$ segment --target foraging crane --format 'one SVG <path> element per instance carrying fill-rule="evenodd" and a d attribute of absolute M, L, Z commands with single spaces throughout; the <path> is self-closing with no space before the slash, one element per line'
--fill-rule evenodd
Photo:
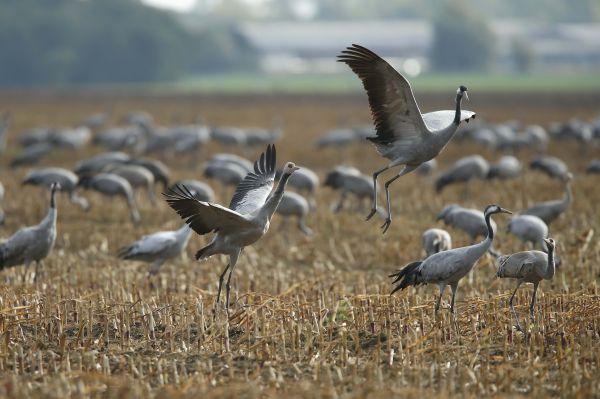
<path fill-rule="evenodd" d="M 35 164 L 43 157 L 49 153 L 54 149 L 53 145 L 49 143 L 42 142 L 27 147 L 12 160 L 10 164 L 11 167 L 14 168 L 26 165 L 31 165 Z"/>
<path fill-rule="evenodd" d="M 437 216 L 437 220 L 443 220 L 446 225 L 450 225 L 463 231 L 468 235 L 471 241 L 475 241 L 480 236 L 485 236 L 487 233 L 487 224 L 483 213 L 476 209 L 468 208 L 464 208 L 456 204 L 452 204 L 445 207 Z M 490 222 L 495 232 L 497 227 L 494 221 L 492 219 Z"/>
<path fill-rule="evenodd" d="M 219 180 L 224 185 L 233 185 L 237 186 L 244 178 L 247 175 L 248 171 L 236 163 L 216 162 L 210 162 L 206 164 L 204 171 L 204 177 L 213 178 Z"/>
<path fill-rule="evenodd" d="M 231 145 L 242 146 L 246 144 L 246 134 L 242 129 L 234 127 L 214 127 L 211 132 L 211 138 L 216 141 L 223 145 Z"/>
<path fill-rule="evenodd" d="M 226 309 L 229 310 L 230 288 L 230 281 L 239 256 L 243 248 L 256 242 L 268 231 L 270 221 L 280 202 L 289 178 L 298 169 L 293 162 L 286 163 L 283 173 L 275 190 L 271 191 L 274 185 L 276 161 L 276 151 L 274 145 L 269 145 L 266 150 L 254 164 L 254 172 L 250 172 L 238 186 L 232 199 L 229 208 L 213 203 L 200 201 L 184 186 L 179 186 L 175 189 L 165 194 L 167 202 L 186 222 L 197 234 L 202 235 L 212 232 L 217 232 L 210 243 L 196 253 L 196 260 L 205 259 L 216 254 L 229 255 L 229 262 L 221 274 L 219 280 L 219 286 L 215 306 L 215 318 L 217 312 L 223 281 L 228 270 L 229 272 L 226 284 Z"/>
<path fill-rule="evenodd" d="M 518 237 L 522 241 L 526 244 L 530 243 L 534 246 L 539 244 L 543 248 L 544 239 L 548 237 L 548 227 L 544 221 L 537 216 L 520 214 L 511 219 L 507 227 L 507 231 Z"/>
<path fill-rule="evenodd" d="M 164 190 L 166 190 L 169 185 L 170 173 L 171 173 L 168 167 L 162 162 L 158 160 L 147 158 L 134 158 L 125 163 L 140 166 L 146 169 L 151 172 L 154 177 L 154 181 L 162 184 Z"/>
<path fill-rule="evenodd" d="M 83 148 L 91 141 L 92 135 L 90 128 L 83 126 L 71 129 L 58 129 L 51 132 L 50 137 L 50 143 L 59 148 L 64 148 L 72 150 L 78 150 Z"/>
<path fill-rule="evenodd" d="M 101 173 L 94 176 L 85 176 L 80 178 L 78 185 L 87 189 L 92 189 L 106 196 L 111 197 L 117 195 L 125 198 L 129 207 L 131 218 L 134 223 L 138 223 L 141 219 L 133 193 L 133 189 L 128 181 L 122 177 L 111 173 Z"/>
<path fill-rule="evenodd" d="M 78 162 L 75 166 L 73 170 L 79 177 L 93 175 L 101 172 L 107 165 L 117 163 L 126 163 L 130 161 L 130 156 L 123 152 L 106 152 Z"/>
<path fill-rule="evenodd" d="M 247 159 L 243 157 L 234 154 L 224 153 L 218 153 L 214 154 L 208 162 L 211 163 L 231 163 L 235 164 L 239 166 L 248 172 L 253 171 L 253 163 Z"/>
<path fill-rule="evenodd" d="M 520 176 L 522 168 L 521 162 L 515 157 L 510 155 L 502 156 L 496 163 L 491 165 L 489 171 L 487 175 L 487 179 L 498 179 L 505 180 L 515 178 Z"/>
<path fill-rule="evenodd" d="M 32 185 L 46 187 L 50 187 L 55 182 L 59 183 L 60 187 L 60 191 L 67 193 L 71 202 L 77 204 L 82 210 L 87 211 L 90 206 L 88 201 L 83 197 L 78 196 L 75 191 L 79 181 L 79 177 L 74 173 L 66 169 L 55 167 L 46 167 L 48 168 L 35 169 L 29 172 L 25 177 L 22 182 L 23 185 Z"/>
<path fill-rule="evenodd" d="M 353 167 L 339 166 L 327 174 L 324 184 L 324 186 L 331 187 L 332 189 L 341 191 L 340 198 L 337 205 L 334 208 L 334 212 L 340 212 L 349 193 L 358 199 L 360 205 L 364 199 L 372 197 L 374 187 L 371 178 L 363 174 L 357 169 Z"/>
<path fill-rule="evenodd" d="M 139 126 L 124 126 L 120 127 L 114 127 L 103 131 L 95 135 L 93 142 L 107 148 L 112 151 L 117 151 L 126 148 L 130 148 L 138 144 L 142 143 L 146 132 Z"/>
<path fill-rule="evenodd" d="M 487 228 L 487 236 L 482 242 L 469 246 L 452 249 L 434 254 L 424 260 L 410 263 L 396 273 L 389 276 L 394 278 L 393 284 L 399 284 L 392 290 L 391 294 L 412 285 L 416 286 L 420 284 L 437 283 L 439 287 L 440 293 L 435 308 L 436 313 L 438 312 L 442 296 L 447 285 L 452 288 L 452 298 L 450 312 L 454 315 L 454 308 L 455 298 L 458 282 L 470 272 L 477 261 L 491 248 L 494 236 L 494 231 L 491 224 L 491 218 L 492 214 L 504 213 L 511 214 L 511 212 L 496 205 L 488 205 L 484 211 L 484 215 Z"/>
<path fill-rule="evenodd" d="M 154 205 L 156 204 L 156 199 L 154 191 L 154 175 L 147 169 L 141 166 L 130 164 L 122 164 L 118 163 L 114 164 L 109 164 L 104 167 L 102 171 L 108 173 L 120 176 L 127 180 L 133 188 L 144 187 L 147 193 L 150 202 Z"/>
<path fill-rule="evenodd" d="M 48 211 L 46 215 L 38 225 L 21 228 L 13 235 L 0 245 L 0 269 L 13 266 L 24 265 L 28 268 L 32 262 L 36 262 L 36 270 L 35 275 L 37 278 L 37 270 L 40 262 L 48 256 L 54 247 L 57 233 L 56 227 L 57 211 L 55 197 L 56 191 L 60 189 L 60 184 L 55 182 L 50 185 L 50 202 Z"/>
<path fill-rule="evenodd" d="M 489 164 L 484 158 L 479 155 L 472 155 L 460 159 L 449 169 L 441 174 L 436 181 L 436 191 L 441 192 L 445 186 L 458 182 L 465 182 L 468 189 L 468 183 L 474 178 L 483 179 L 488 175 L 489 169 Z"/>
<path fill-rule="evenodd" d="M 531 169 L 539 170 L 543 172 L 552 178 L 556 178 L 562 180 L 567 180 L 569 172 L 567 165 L 561 159 L 554 157 L 546 156 L 542 156 L 533 160 L 529 165 Z"/>
<path fill-rule="evenodd" d="M 368 221 L 377 211 L 377 177 L 385 171 L 396 166 L 404 165 L 400 173 L 386 182 L 385 188 L 387 207 L 387 218 L 382 227 L 384 234 L 391 224 L 391 207 L 389 197 L 389 186 L 398 178 L 414 170 L 420 165 L 438 155 L 448 143 L 455 133 L 460 123 L 475 117 L 475 113 L 468 111 L 461 111 L 461 102 L 463 97 L 468 99 L 466 87 L 461 85 L 456 92 L 456 111 L 440 111 L 421 114 L 408 81 L 382 58 L 364 47 L 355 44 L 343 51 L 338 57 L 338 61 L 346 63 L 360 78 L 367 93 L 377 132 L 376 136 L 367 138 L 374 144 L 381 155 L 392 162 L 373 174 L 374 193 L 371 213 L 367 217 Z"/>
<path fill-rule="evenodd" d="M 158 273 L 162 264 L 168 260 L 181 256 L 187 245 L 191 236 L 192 229 L 185 223 L 181 228 L 175 231 L 163 231 L 144 236 L 139 240 L 128 246 L 120 249 L 118 252 L 118 257 L 127 260 L 136 260 L 151 263 L 149 274 L 153 275 Z"/>
<path fill-rule="evenodd" d="M 185 186 L 191 192 L 192 192 L 197 199 L 204 202 L 213 202 L 215 198 L 215 194 L 212 188 L 207 184 L 197 180 L 187 179 L 178 181 L 171 186 L 168 190 L 169 191 L 175 190 L 177 186 Z"/>
<path fill-rule="evenodd" d="M 298 229 L 307 236 L 312 236 L 313 232 L 305 223 L 305 219 L 310 209 L 308 201 L 300 194 L 293 192 L 284 192 L 276 211 L 279 215 L 283 216 L 285 222 L 290 216 L 296 217 Z"/>
<path fill-rule="evenodd" d="M 452 242 L 450 234 L 445 230 L 437 228 L 431 228 L 422 233 L 422 245 L 426 253 L 426 258 L 434 254 L 439 252 L 448 250 L 452 248 Z"/>
<path fill-rule="evenodd" d="M 519 319 L 514 308 L 513 301 L 516 293 L 521 284 L 525 282 L 533 283 L 534 288 L 529 309 L 531 319 L 534 320 L 534 309 L 536 301 L 536 296 L 539 283 L 543 280 L 549 280 L 553 279 L 555 272 L 555 241 L 551 238 L 543 239 L 547 246 L 547 253 L 539 251 L 527 251 L 519 252 L 509 255 L 503 255 L 498 258 L 497 263 L 499 265 L 496 276 L 500 278 L 512 278 L 517 279 L 517 285 L 510 298 L 509 303 L 512 314 L 516 321 L 516 326 L 519 331 L 523 331 L 519 322 Z"/>
<path fill-rule="evenodd" d="M 571 184 L 572 176 L 569 172 L 564 182 L 565 186 L 565 196 L 561 199 L 542 202 L 534 205 L 519 213 L 522 215 L 531 215 L 536 216 L 543 220 L 548 225 L 549 225 L 568 209 L 572 202 L 572 195 Z"/>
<path fill-rule="evenodd" d="M 315 192 L 319 184 L 319 178 L 317 174 L 310 169 L 304 166 L 299 166 L 299 168 L 290 178 L 288 182 L 289 185 L 294 187 L 301 192 L 305 192 L 311 210 L 316 209 Z M 276 173 L 276 179 L 281 176 L 282 171 L 280 168 Z"/>
<path fill-rule="evenodd" d="M 591 161 L 586 169 L 586 173 L 591 174 L 596 174 L 600 173 L 600 159 L 596 159 Z"/>

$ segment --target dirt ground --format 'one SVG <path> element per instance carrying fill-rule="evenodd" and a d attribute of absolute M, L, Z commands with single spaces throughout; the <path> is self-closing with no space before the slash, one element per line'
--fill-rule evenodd
<path fill-rule="evenodd" d="M 148 265 L 116 259 L 117 249 L 151 232 L 178 228 L 182 222 L 164 201 L 153 207 L 142 192 L 138 197 L 143 223 L 131 225 L 125 204 L 119 199 L 107 200 L 94 193 L 85 193 L 93 208 L 86 213 L 60 195 L 57 244 L 34 283 L 22 267 L 3 270 L 0 275 L 0 397 L 158 397 L 253 398 L 257 397 L 330 398 L 525 396 L 595 397 L 600 391 L 600 307 L 598 288 L 600 273 L 600 188 L 598 176 L 583 173 L 590 159 L 600 157 L 600 147 L 581 148 L 576 142 L 551 142 L 548 153 L 564 158 L 574 174 L 574 201 L 568 212 L 550 227 L 563 263 L 552 280 L 540 284 L 535 322 L 526 321 L 532 286 L 523 284 L 514 301 L 528 334 L 514 330 L 507 302 L 515 282 L 497 279 L 492 257 L 483 257 L 458 288 L 456 324 L 448 313 L 448 290 L 437 320 L 433 310 L 437 286 L 411 288 L 391 297 L 388 274 L 407 263 L 422 258 L 421 233 L 429 227 L 442 226 L 434 217 L 444 205 L 455 202 L 480 209 L 491 202 L 516 211 L 535 202 L 562 197 L 560 183 L 529 169 L 521 179 L 504 182 L 474 182 L 466 198 L 461 186 L 452 186 L 436 195 L 431 176 L 406 175 L 392 187 L 394 221 L 387 235 L 380 234 L 380 220 L 364 221 L 368 209 L 355 210 L 356 204 L 336 215 L 330 210 L 338 195 L 323 186 L 317 193 L 318 208 L 306 221 L 316 234 L 308 239 L 292 227 L 285 233 L 277 215 L 268 234 L 242 254 L 233 279 L 231 318 L 221 314 L 213 324 L 211 311 L 219 274 L 226 262 L 217 256 L 199 264 L 192 256 L 208 239 L 193 235 L 184 258 L 165 264 L 158 276 L 148 278 Z M 353 165 L 368 174 L 385 164 L 368 143 L 341 150 L 315 148 L 314 140 L 339 124 L 367 124 L 371 121 L 364 94 L 341 96 L 216 96 L 97 92 L 0 93 L 0 110 L 9 109 L 13 115 L 8 149 L 1 159 L 0 180 L 7 190 L 2 204 L 7 223 L 0 231 L 0 237 L 7 237 L 23 225 L 37 224 L 47 211 L 48 193 L 36 187 L 22 187 L 20 181 L 30 168 L 10 169 L 7 164 L 18 151 L 17 134 L 35 126 L 71 126 L 95 111 L 109 112 L 112 125 L 127 111 L 144 109 L 153 115 L 158 124 L 189 123 L 199 116 L 212 125 L 269 127 L 275 117 L 283 120 L 284 136 L 277 144 L 278 165 L 288 160 L 313 168 L 323 179 L 327 171 L 337 164 Z M 471 93 L 467 107 L 489 122 L 512 120 L 543 125 L 576 117 L 588 119 L 600 114 L 600 93 Z M 470 142 L 454 140 L 438 158 L 442 169 L 462 156 L 477 153 L 492 161 L 501 157 Z M 103 150 L 92 146 L 80 152 L 62 151 L 43 159 L 40 165 L 72 168 L 78 160 Z M 500 228 L 493 246 L 506 254 L 524 249 L 522 244 L 504 231 L 509 217 L 494 216 Z M 173 178 L 202 178 L 201 168 L 191 168 L 188 160 L 168 156 L 163 160 L 172 168 Z M 422 111 L 452 108 L 453 93 L 418 95 Z M 210 180 L 220 203 L 227 204 L 233 192 Z M 468 245 L 470 240 L 461 232 L 448 227 L 455 246 Z M 203 153 L 204 158 L 215 152 L 244 152 L 210 143 Z M 535 155 L 526 149 L 517 155 L 526 163 Z"/>

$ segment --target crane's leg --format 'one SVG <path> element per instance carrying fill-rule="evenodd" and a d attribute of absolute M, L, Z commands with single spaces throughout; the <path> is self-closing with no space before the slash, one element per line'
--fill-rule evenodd
<path fill-rule="evenodd" d="M 300 230 L 307 236 L 309 237 L 313 235 L 313 231 L 305 224 L 305 217 L 304 215 L 300 217 L 299 216 L 297 225 Z"/>
<path fill-rule="evenodd" d="M 377 179 L 379 175 L 387 170 L 392 166 L 388 165 L 383 168 L 374 172 L 373 177 L 373 186 L 374 190 L 373 193 L 373 197 L 371 211 L 367 217 L 366 220 L 370 220 L 377 212 L 377 191 L 378 193 L 377 184 Z"/>
<path fill-rule="evenodd" d="M 34 272 L 33 281 L 34 283 L 37 282 L 39 270 L 40 261 L 35 261 L 35 268 Z"/>
<path fill-rule="evenodd" d="M 532 296 L 532 298 L 530 306 L 530 317 L 533 322 L 534 320 L 534 309 L 536 302 L 537 289 L 538 289 L 539 282 L 535 282 L 537 283 L 534 283 L 534 288 Z"/>
<path fill-rule="evenodd" d="M 153 184 L 148 184 L 146 188 L 148 197 L 150 202 L 152 206 L 156 206 L 157 202 Z"/>
<path fill-rule="evenodd" d="M 162 260 L 157 260 L 153 262 L 152 263 L 149 270 L 149 277 L 155 275 L 160 271 L 160 267 L 162 266 L 163 262 Z"/>
<path fill-rule="evenodd" d="M 229 315 L 230 291 L 230 283 L 232 275 L 238 259 L 241 250 L 238 250 L 238 251 L 231 255 L 230 256 L 230 264 L 231 266 L 229 272 L 228 278 L 226 284 L 226 309 L 228 317 Z"/>
<path fill-rule="evenodd" d="M 523 332 L 523 330 L 521 326 L 519 321 L 518 316 L 514 308 L 513 301 L 515 295 L 518 289 L 522 282 L 518 280 L 517 286 L 513 292 L 509 300 L 509 303 L 512 314 L 515 319 L 516 323 L 516 327 L 519 331 Z"/>
<path fill-rule="evenodd" d="M 438 313 L 443 295 L 446 288 L 446 284 L 444 283 L 443 283 L 439 285 L 439 292 L 440 290 L 439 296 L 436 303 L 435 310 L 436 315 Z"/>
<path fill-rule="evenodd" d="M 391 204 L 389 196 L 389 186 L 396 180 L 400 177 L 413 171 L 417 167 L 413 166 L 404 166 L 399 174 L 388 180 L 384 185 L 385 189 L 386 200 L 387 206 L 387 216 L 385 221 L 381 227 L 383 229 L 383 233 L 387 232 L 388 229 L 391 223 Z"/>
<path fill-rule="evenodd" d="M 215 302 L 213 312 L 213 320 L 215 320 L 217 315 L 219 303 L 220 301 L 220 296 L 221 294 L 223 281 L 226 273 L 230 267 L 230 263 L 229 262 L 221 274 L 219 278 L 219 282 L 217 296 L 215 300 Z"/>
<path fill-rule="evenodd" d="M 453 315 L 454 313 L 455 297 L 458 283 L 456 281 L 455 283 L 451 283 L 450 285 L 452 292 L 452 297 L 450 311 Z"/>
<path fill-rule="evenodd" d="M 347 197 L 347 193 L 344 189 L 341 194 L 338 202 L 334 208 L 334 213 L 338 213 L 343 207 L 343 205 Z"/>

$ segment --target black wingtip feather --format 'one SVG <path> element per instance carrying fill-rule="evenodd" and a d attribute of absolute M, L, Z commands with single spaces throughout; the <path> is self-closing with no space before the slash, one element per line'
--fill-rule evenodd
<path fill-rule="evenodd" d="M 391 291 L 390 295 L 411 285 L 418 285 L 421 283 L 418 279 L 419 273 L 419 268 L 423 261 L 417 261 L 409 264 L 396 273 L 389 275 L 389 277 L 395 278 L 391 284 L 395 284 L 400 283 Z"/>

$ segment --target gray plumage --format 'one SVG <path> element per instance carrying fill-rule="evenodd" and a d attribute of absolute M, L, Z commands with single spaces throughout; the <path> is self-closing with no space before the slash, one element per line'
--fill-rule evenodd
<path fill-rule="evenodd" d="M 32 185 L 45 187 L 50 187 L 54 182 L 58 182 L 60 186 L 60 191 L 67 193 L 71 202 L 77 204 L 84 210 L 89 210 L 89 202 L 83 197 L 77 195 L 76 190 L 79 180 L 78 176 L 74 173 L 66 169 L 55 167 L 48 167 L 30 171 L 25 177 L 22 182 L 23 185 Z"/>
<path fill-rule="evenodd" d="M 48 256 L 54 247 L 57 233 L 56 227 L 57 213 L 55 198 L 56 191 L 61 188 L 58 183 L 53 183 L 50 188 L 50 203 L 48 211 L 45 217 L 38 225 L 21 228 L 13 235 L 0 245 L 0 269 L 13 266 L 22 265 L 28 266 L 32 261 L 37 264 Z"/>
<path fill-rule="evenodd" d="M 149 170 L 142 166 L 137 165 L 116 163 L 117 164 L 107 164 L 102 170 L 103 172 L 117 175 L 122 177 L 128 181 L 133 188 L 142 187 L 146 190 L 149 199 L 152 204 L 156 204 L 156 199 L 154 191 L 154 175 Z"/>
<path fill-rule="evenodd" d="M 94 176 L 85 176 L 80 179 L 78 184 L 87 189 L 91 189 L 109 197 L 118 196 L 125 198 L 129 207 L 131 218 L 134 223 L 138 223 L 141 219 L 134 196 L 132 187 L 128 181 L 122 177 L 114 174 L 106 173 L 101 173 Z"/>
<path fill-rule="evenodd" d="M 45 156 L 53 150 L 54 146 L 49 143 L 42 142 L 42 143 L 33 144 L 23 149 L 23 151 L 13 158 L 13 159 L 9 165 L 13 168 L 32 165 L 37 163 Z"/>
<path fill-rule="evenodd" d="M 542 202 L 534 205 L 519 213 L 523 215 L 530 215 L 539 217 L 542 220 L 548 225 L 549 225 L 568 209 L 572 202 L 572 194 L 571 185 L 572 175 L 569 173 L 565 182 L 565 196 L 561 199 Z"/>
<path fill-rule="evenodd" d="M 539 170 L 545 173 L 550 177 L 555 178 L 562 180 L 567 180 L 569 172 L 567 165 L 561 159 L 554 157 L 547 156 L 543 156 L 535 159 L 530 163 L 530 168 L 535 170 Z"/>
<path fill-rule="evenodd" d="M 484 158 L 478 155 L 472 155 L 460 159 L 450 168 L 439 176 L 436 181 L 436 191 L 439 192 L 448 185 L 455 183 L 467 183 L 473 179 L 483 179 L 487 177 L 489 170 L 489 164 Z"/>
<path fill-rule="evenodd" d="M 239 166 L 248 172 L 251 172 L 253 169 L 253 163 L 247 159 L 243 157 L 239 156 L 235 154 L 223 153 L 217 153 L 212 156 L 208 162 L 211 163 L 226 163 L 235 164 Z"/>
<path fill-rule="evenodd" d="M 49 141 L 57 147 L 72 150 L 78 150 L 83 148 L 91 141 L 92 135 L 91 129 L 85 126 L 81 126 L 76 128 L 59 129 L 52 131 Z"/>
<path fill-rule="evenodd" d="M 143 167 L 152 173 L 154 177 L 154 181 L 162 184 L 164 190 L 166 190 L 169 185 L 169 181 L 171 173 L 169 168 L 162 162 L 158 160 L 147 158 L 133 158 L 126 163 L 130 164 L 135 165 Z"/>
<path fill-rule="evenodd" d="M 547 247 L 547 253 L 539 251 L 524 251 L 509 255 L 500 256 L 497 260 L 498 268 L 496 276 L 500 278 L 512 278 L 517 279 L 517 285 L 510 298 L 509 303 L 512 313 L 515 318 L 517 328 L 522 331 L 519 320 L 513 305 L 513 299 L 520 285 L 525 282 L 529 283 L 533 283 L 534 288 L 530 308 L 530 317 L 534 319 L 534 310 L 538 285 L 543 280 L 550 280 L 554 277 L 555 271 L 555 241 L 551 239 L 543 239 Z"/>
<path fill-rule="evenodd" d="M 245 168 L 235 163 L 219 162 L 210 162 L 205 166 L 204 175 L 206 177 L 215 179 L 219 181 L 224 185 L 233 185 L 237 186 L 244 178 L 248 172 Z"/>
<path fill-rule="evenodd" d="M 487 176 L 488 179 L 497 179 L 504 180 L 516 178 L 520 176 L 522 170 L 522 166 L 520 161 L 516 157 L 509 155 L 500 158 L 497 162 L 490 166 Z"/>
<path fill-rule="evenodd" d="M 18 135 L 18 143 L 23 147 L 28 147 L 36 144 L 45 143 L 49 144 L 52 131 L 52 129 L 47 127 L 37 127 L 28 130 Z"/>
<path fill-rule="evenodd" d="M 492 214 L 511 212 L 496 205 L 488 205 L 484 211 L 487 233 L 486 237 L 482 242 L 470 246 L 451 249 L 434 254 L 422 261 L 410 263 L 398 272 L 391 275 L 394 279 L 393 284 L 397 284 L 390 294 L 412 285 L 426 284 L 430 283 L 438 284 L 440 292 L 435 308 L 436 314 L 439 309 L 442 296 L 446 286 L 450 285 L 452 292 L 451 313 L 454 313 L 455 296 L 458 282 L 470 272 L 477 261 L 491 248 L 494 236 L 494 231 L 490 222 Z"/>
<path fill-rule="evenodd" d="M 106 152 L 78 162 L 75 166 L 73 170 L 78 176 L 90 176 L 101 172 L 108 164 L 122 163 L 126 163 L 130 161 L 131 157 L 127 154 L 123 152 Z"/>
<path fill-rule="evenodd" d="M 109 118 L 107 114 L 103 112 L 98 112 L 87 117 L 82 120 L 81 119 L 80 125 L 85 126 L 86 126 L 91 129 L 97 129 L 101 127 L 105 124 L 106 124 Z"/>
<path fill-rule="evenodd" d="M 200 201 L 184 186 L 179 186 L 175 189 L 165 194 L 168 203 L 186 222 L 197 234 L 202 235 L 212 232 L 216 233 L 210 243 L 196 253 L 196 259 L 205 259 L 216 254 L 229 255 L 229 263 L 220 276 L 219 287 L 215 304 L 215 316 L 219 301 L 223 281 L 228 270 L 229 270 L 226 286 L 226 308 L 229 308 L 230 281 L 239 256 L 243 248 L 259 240 L 268 230 L 271 218 L 275 212 L 281 200 L 288 179 L 297 168 L 293 163 L 288 162 L 275 190 L 272 192 L 275 177 L 276 153 L 274 145 L 269 145 L 266 150 L 254 164 L 254 171 L 249 173 L 237 187 L 228 209 L 215 203 Z"/>
<path fill-rule="evenodd" d="M 341 148 L 350 145 L 350 144 L 364 140 L 364 137 L 360 136 L 356 129 L 352 128 L 336 128 L 331 130 L 326 133 L 316 141 L 316 146 L 320 148 L 332 147 Z"/>
<path fill-rule="evenodd" d="M 591 174 L 599 174 L 600 172 L 600 159 L 598 159 L 590 161 L 586 170 L 586 173 Z"/>
<path fill-rule="evenodd" d="M 171 259 L 181 256 L 187 245 L 191 236 L 192 229 L 185 223 L 181 228 L 175 231 L 163 231 L 144 236 L 139 240 L 126 247 L 120 249 L 118 253 L 119 257 L 126 260 L 136 260 L 151 263 L 149 274 L 154 274 L 158 273 L 163 263 Z"/>
<path fill-rule="evenodd" d="M 215 194 L 212 188 L 207 184 L 197 180 L 187 179 L 185 180 L 181 180 L 173 184 L 167 191 L 171 191 L 175 190 L 177 186 L 185 186 L 188 190 L 194 194 L 194 197 L 201 201 L 206 202 L 213 202 L 215 199 Z"/>
<path fill-rule="evenodd" d="M 468 208 L 464 208 L 456 204 L 452 204 L 445 207 L 437 216 L 437 220 L 443 220 L 446 225 L 450 225 L 466 233 L 473 242 L 478 236 L 485 236 L 487 233 L 487 226 L 484 215 L 482 212 L 476 209 Z M 492 219 L 490 222 L 494 231 L 498 228 Z"/>
<path fill-rule="evenodd" d="M 122 126 L 120 127 L 114 127 L 103 131 L 95 135 L 93 141 L 95 144 L 100 145 L 112 151 L 117 151 L 132 147 L 144 141 L 146 133 L 140 126 Z"/>
<path fill-rule="evenodd" d="M 517 215 L 511 219 L 507 227 L 507 231 L 518 237 L 522 241 L 525 243 L 530 243 L 534 246 L 539 244 L 543 249 L 544 245 L 544 239 L 548 237 L 548 227 L 545 222 L 536 216 L 530 215 Z"/>
<path fill-rule="evenodd" d="M 372 197 L 374 188 L 370 177 L 361 173 L 359 170 L 353 167 L 342 166 L 338 166 L 328 173 L 325 180 L 324 185 L 340 192 L 340 197 L 338 202 L 334 209 L 335 212 L 339 212 L 343 207 L 348 195 L 352 195 L 358 200 L 359 204 L 364 200 Z"/>
<path fill-rule="evenodd" d="M 7 146 L 7 141 L 8 133 L 10 125 L 11 117 L 10 112 L 4 111 L 0 116 L 0 153 L 5 153 Z"/>
<path fill-rule="evenodd" d="M 421 175 L 428 175 L 432 173 L 436 170 L 438 165 L 437 160 L 433 159 L 430 160 L 423 163 L 415 169 L 415 172 Z"/>
<path fill-rule="evenodd" d="M 450 234 L 445 230 L 437 228 L 431 228 L 422 233 L 422 245 L 426 253 L 426 258 L 436 253 L 443 251 L 448 250 L 452 248 L 452 242 Z"/>
<path fill-rule="evenodd" d="M 313 232 L 305 223 L 306 216 L 308 215 L 310 207 L 308 201 L 300 194 L 293 192 L 284 192 L 276 211 L 277 213 L 286 219 L 290 217 L 295 217 L 297 221 L 297 226 L 299 230 L 307 236 L 312 236 Z"/>
<path fill-rule="evenodd" d="M 315 193 L 319 185 L 319 178 L 317 174 L 310 169 L 304 166 L 299 166 L 299 168 L 290 178 L 288 182 L 289 185 L 295 188 L 300 192 L 305 193 L 311 210 L 315 210 L 316 206 Z M 276 179 L 281 176 L 282 171 L 281 169 L 276 172 Z"/>
<path fill-rule="evenodd" d="M 461 85 L 457 91 L 454 111 L 440 111 L 421 114 L 408 81 L 389 64 L 370 50 L 358 45 L 353 45 L 342 52 L 337 60 L 345 63 L 359 76 L 367 93 L 377 133 L 368 139 L 375 144 L 378 153 L 392 162 L 373 174 L 374 193 L 372 210 L 367 219 L 371 218 L 377 211 L 377 176 L 390 168 L 403 165 L 401 172 L 385 183 L 385 188 L 387 207 L 387 217 L 382 227 L 384 233 L 391 223 L 391 207 L 389 197 L 389 187 L 397 178 L 414 170 L 421 164 L 437 156 L 448 143 L 455 133 L 460 123 L 475 117 L 475 113 L 468 111 L 461 111 L 461 99 L 466 96 L 467 88 Z"/>
<path fill-rule="evenodd" d="M 245 133 L 242 129 L 234 127 L 214 127 L 211 132 L 211 138 L 216 141 L 223 145 L 230 145 L 241 146 L 246 144 L 246 137 Z"/>

